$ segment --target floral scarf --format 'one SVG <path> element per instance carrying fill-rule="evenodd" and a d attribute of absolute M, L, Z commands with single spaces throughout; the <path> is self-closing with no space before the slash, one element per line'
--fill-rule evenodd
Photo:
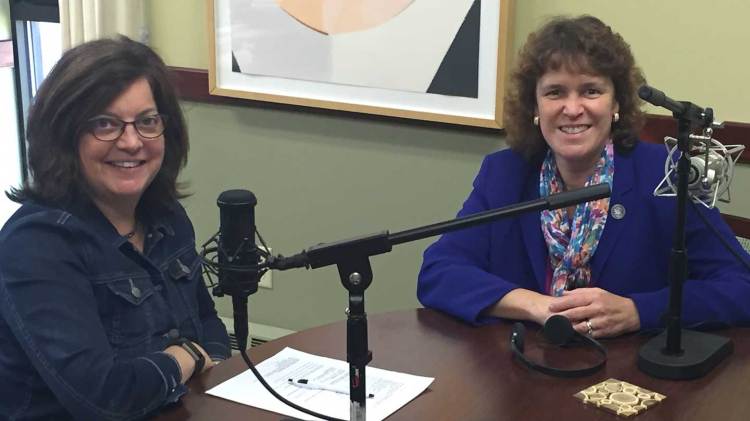
<path fill-rule="evenodd" d="M 589 286 L 591 282 L 591 272 L 589 261 L 596 249 L 606 222 L 609 205 L 609 198 L 577 205 L 571 220 L 566 209 L 544 210 L 541 214 L 541 225 L 550 258 L 550 263 L 553 270 L 548 292 L 553 296 L 561 296 L 565 290 Z M 564 191 L 564 183 L 558 171 L 551 149 L 543 162 L 540 174 L 540 196 L 544 197 Z M 586 186 L 604 183 L 612 184 L 614 170 L 613 145 L 609 141 L 602 153 L 593 173 L 586 182 Z"/>

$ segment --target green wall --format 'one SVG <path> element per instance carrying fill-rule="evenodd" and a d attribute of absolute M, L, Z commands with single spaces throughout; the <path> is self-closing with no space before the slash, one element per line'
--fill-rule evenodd
<path fill-rule="evenodd" d="M 485 154 L 504 147 L 501 137 L 490 131 L 294 109 L 260 103 L 250 106 L 224 106 L 184 103 L 191 134 L 190 161 L 182 179 L 189 181 L 194 195 L 185 201 L 200 241 L 213 234 L 219 221 L 215 200 L 220 191 L 237 187 L 252 190 L 260 200 L 255 216 L 261 233 L 275 252 L 290 254 L 317 243 L 388 229 L 392 232 L 452 217 L 470 190 L 471 182 Z M 590 13 L 608 22 L 629 41 L 651 84 L 676 97 L 715 107 L 718 116 L 726 120 L 750 121 L 750 113 L 742 101 L 750 97 L 750 85 L 743 82 L 745 72 L 737 71 L 750 64 L 750 57 L 739 53 L 735 45 L 747 45 L 749 31 L 742 20 L 750 14 L 750 3 L 738 0 L 712 3 L 710 21 L 705 21 L 705 3 L 671 0 L 667 1 L 517 0 L 514 30 L 516 50 L 529 32 L 550 15 Z M 346 295 L 334 267 L 310 271 L 299 270 L 273 273 L 273 289 L 261 291 L 250 298 L 251 321 L 297 330 L 345 318 Z M 204 1 L 197 0 L 151 0 L 149 14 L 152 46 L 173 66 L 207 68 L 208 58 Z M 372 258 L 375 279 L 366 296 L 368 313 L 419 306 L 415 296 L 416 276 L 427 241 L 396 246 L 391 253 Z M 737 193 L 734 202 L 723 210 L 750 218 L 750 200 Z M 741 193 L 750 186 L 750 169 L 740 168 L 734 190 Z M 231 316 L 231 304 L 227 298 L 216 300 L 222 315 Z M 677 46 L 678 40 L 684 40 L 685 47 Z"/>
<path fill-rule="evenodd" d="M 8 0 L 0 0 L 0 40 L 11 39 L 10 15 L 9 6 Z"/>
<path fill-rule="evenodd" d="M 606 22 L 630 44 L 636 59 L 650 84 L 666 92 L 676 99 L 688 99 L 704 106 L 712 106 L 722 120 L 750 122 L 750 110 L 746 102 L 750 95 L 750 85 L 746 81 L 747 72 L 742 70 L 750 67 L 750 55 L 745 53 L 750 42 L 750 26 L 746 25 L 750 12 L 750 2 L 743 0 L 724 0 L 708 3 L 697 0 L 634 0 L 626 1 L 604 0 L 516 0 L 516 47 L 520 46 L 528 33 L 550 16 L 561 14 L 572 15 L 586 13 L 594 15 Z"/>
<path fill-rule="evenodd" d="M 196 194 L 185 202 L 196 227 L 198 238 L 208 238 L 218 227 L 217 194 L 228 188 L 247 188 L 258 196 L 256 219 L 260 232 L 275 252 L 292 254 L 316 243 L 336 240 L 386 229 L 396 231 L 452 217 L 469 190 L 471 181 L 484 155 L 500 147 L 499 137 L 409 124 L 315 114 L 242 107 L 221 107 L 194 103 L 185 105 L 192 138 L 189 166 L 185 174 Z M 347 298 L 334 267 L 311 271 L 299 270 L 273 273 L 273 290 L 262 290 L 250 299 L 251 320 L 295 330 L 343 318 Z M 366 296 L 370 312 L 416 307 L 415 282 L 422 251 L 428 243 L 423 241 L 395 247 L 393 252 L 372 258 L 375 279 Z M 228 299 L 219 301 L 223 315 L 231 314 Z"/>

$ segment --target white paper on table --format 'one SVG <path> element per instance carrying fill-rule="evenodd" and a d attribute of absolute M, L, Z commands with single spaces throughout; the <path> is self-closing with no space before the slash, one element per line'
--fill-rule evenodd
<path fill-rule="evenodd" d="M 289 378 L 296 379 L 305 378 L 312 382 L 343 390 L 348 390 L 349 380 L 349 364 L 344 361 L 309 354 L 287 347 L 275 355 L 256 365 L 256 367 L 268 384 L 282 396 L 298 405 L 328 416 L 348 420 L 350 412 L 350 395 L 323 390 L 315 390 L 298 387 L 288 382 Z M 367 366 L 366 371 L 366 392 L 374 394 L 374 398 L 368 398 L 366 402 L 367 421 L 380 421 L 387 417 L 419 395 L 431 384 L 434 378 L 425 377 L 385 370 Z M 304 420 L 319 420 L 319 419 L 296 410 L 279 401 L 264 388 L 249 369 L 205 392 L 218 397 Z"/>

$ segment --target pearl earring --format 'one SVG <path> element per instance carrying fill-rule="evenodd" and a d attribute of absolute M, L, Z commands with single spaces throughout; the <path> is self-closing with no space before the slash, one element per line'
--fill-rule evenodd
<path fill-rule="evenodd" d="M 534 116 L 533 119 L 533 125 L 535 126 L 539 126 L 539 116 Z"/>
<path fill-rule="evenodd" d="M 615 123 L 619 121 L 620 117 L 618 112 L 615 112 L 613 116 L 613 122 Z"/>

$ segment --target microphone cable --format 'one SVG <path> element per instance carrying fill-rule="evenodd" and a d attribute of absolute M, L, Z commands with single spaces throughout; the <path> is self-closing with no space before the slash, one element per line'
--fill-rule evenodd
<path fill-rule="evenodd" d="M 219 267 L 218 259 L 220 244 L 217 240 L 221 231 L 217 231 L 214 235 L 201 246 L 201 258 L 203 262 L 203 266 L 204 282 L 207 288 L 212 288 L 218 285 L 218 281 L 213 280 L 218 277 Z M 246 352 L 247 338 L 243 338 L 243 344 L 238 343 L 239 352 L 248 367 L 265 389 L 281 402 L 292 408 L 307 414 L 329 421 L 346 421 L 340 419 L 321 414 L 296 404 L 288 400 L 281 395 L 270 386 L 252 362 Z M 256 234 L 263 248 L 258 250 L 262 260 L 267 260 L 271 255 L 267 252 L 268 248 L 264 240 L 256 228 Z M 224 269 L 243 269 L 240 267 L 235 267 L 224 265 Z M 258 273 L 258 278 L 260 278 L 266 270 L 271 270 L 266 268 Z M 237 250 L 244 250 L 244 243 Z M 207 257 L 212 253 L 216 253 L 211 258 Z M 247 307 L 243 310 L 247 313 Z M 216 244 L 211 246 L 212 242 Z"/>
<path fill-rule="evenodd" d="M 321 414 L 296 404 L 286 399 L 277 392 L 268 384 L 250 359 L 245 350 L 241 349 L 240 352 L 242 357 L 246 364 L 258 380 L 264 387 L 269 392 L 278 400 L 292 408 L 310 415 L 329 421 L 346 421 L 337 418 Z"/>

